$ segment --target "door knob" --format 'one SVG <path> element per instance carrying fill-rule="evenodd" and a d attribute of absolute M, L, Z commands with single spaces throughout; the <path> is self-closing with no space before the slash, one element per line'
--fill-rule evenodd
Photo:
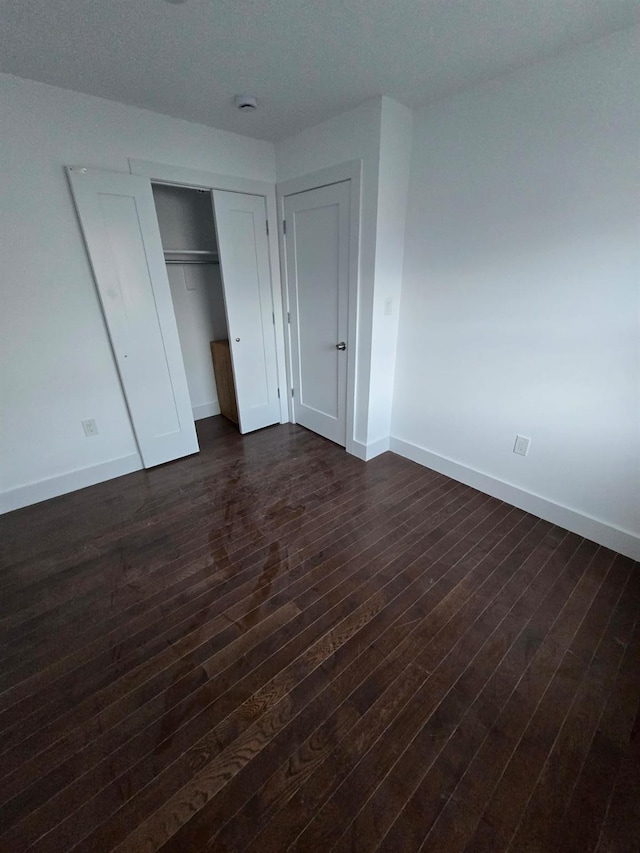
<path fill-rule="evenodd" d="M 240 342 L 240 338 L 238 337 L 236 337 L 235 340 L 236 342 Z"/>
<path fill-rule="evenodd" d="M 346 350 L 346 344 L 345 342 L 341 342 L 337 344 L 336 345 L 336 349 L 342 351 Z"/>

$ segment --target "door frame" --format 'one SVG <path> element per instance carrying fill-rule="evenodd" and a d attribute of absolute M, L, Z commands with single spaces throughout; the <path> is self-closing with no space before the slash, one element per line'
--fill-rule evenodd
<path fill-rule="evenodd" d="M 348 310 L 347 326 L 348 330 L 346 408 L 346 451 L 361 458 L 355 438 L 355 408 L 358 343 L 358 323 L 359 297 L 362 160 L 352 160 L 307 174 L 276 184 L 276 191 L 278 222 L 277 227 L 282 286 L 283 321 L 286 331 L 285 335 L 287 394 L 289 420 L 295 424 L 295 399 L 292 399 L 293 375 L 291 337 L 291 327 L 287 320 L 290 309 L 285 247 L 285 236 L 283 227 L 285 197 L 346 181 L 350 181 L 350 236 L 349 259 Z"/>
<path fill-rule="evenodd" d="M 282 282 L 277 224 L 276 185 L 268 182 L 226 175 L 185 167 L 134 158 L 128 158 L 130 173 L 148 178 L 154 183 L 212 191 L 220 190 L 260 196 L 265 199 L 268 228 L 267 238 L 269 250 L 269 258 L 276 344 L 276 353 L 278 376 L 278 384 L 280 391 L 280 423 L 287 423 L 290 419 L 287 388 L 291 388 L 287 371 L 287 348 L 284 325 L 285 313 L 282 288 L 276 283 Z"/>

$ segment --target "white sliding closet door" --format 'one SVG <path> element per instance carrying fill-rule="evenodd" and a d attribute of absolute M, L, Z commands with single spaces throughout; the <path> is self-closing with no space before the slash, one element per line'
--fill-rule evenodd
<path fill-rule="evenodd" d="M 71 186 L 141 457 L 146 468 L 194 453 L 199 450 L 153 198 L 149 178 L 71 167 L 68 171 Z"/>
<path fill-rule="evenodd" d="M 280 407 L 278 397 L 278 378 L 270 267 L 266 229 L 266 212 L 265 199 L 261 196 L 214 190 L 213 195 L 220 263 L 238 408 L 240 432 L 244 433 L 280 422 Z"/>

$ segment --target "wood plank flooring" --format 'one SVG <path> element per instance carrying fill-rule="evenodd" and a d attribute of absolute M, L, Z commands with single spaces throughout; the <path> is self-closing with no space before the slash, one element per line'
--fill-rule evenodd
<path fill-rule="evenodd" d="M 632 561 L 390 453 L 365 464 L 304 429 L 286 424 L 243 437 L 220 416 L 199 423 L 200 455 L 91 488 L 1 517 L 0 606 L 0 851 L 54 853 L 69 851 L 367 851 L 597 851 L 640 851 L 640 571 Z"/>

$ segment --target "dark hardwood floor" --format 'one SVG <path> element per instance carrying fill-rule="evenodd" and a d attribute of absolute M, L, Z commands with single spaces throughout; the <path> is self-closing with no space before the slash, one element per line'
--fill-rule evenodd
<path fill-rule="evenodd" d="M 280 425 L 243 438 L 220 417 L 199 423 L 202 454 L 94 487 L 1 517 L 0 693 L 0 851 L 11 851 L 275 851 L 628 851 L 640 851 L 640 571 L 632 561 L 390 453 L 365 464 L 302 428 Z"/>

